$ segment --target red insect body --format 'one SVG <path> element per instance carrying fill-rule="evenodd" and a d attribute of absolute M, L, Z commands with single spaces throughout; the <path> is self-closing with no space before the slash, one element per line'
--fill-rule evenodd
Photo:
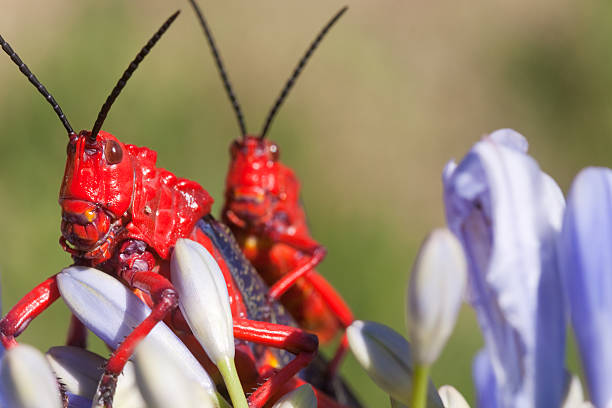
<path fill-rule="evenodd" d="M 225 277 L 230 297 L 239 365 L 247 387 L 259 385 L 249 397 L 249 404 L 254 407 L 262 407 L 289 382 L 294 383 L 293 377 L 314 358 L 318 345 L 317 337 L 294 327 L 249 319 L 259 312 L 255 297 L 263 298 L 264 287 L 252 267 L 234 252 L 240 253 L 232 238 L 217 221 L 208 216 L 213 200 L 198 183 L 178 178 L 168 171 L 155 167 L 156 153 L 150 149 L 123 144 L 112 135 L 103 131 L 74 133 L 57 104 L 5 41 L 0 36 L 0 45 L 50 102 L 69 133 L 66 168 L 60 191 L 59 202 L 62 208 L 61 245 L 72 254 L 76 264 L 94 266 L 119 278 L 151 306 L 151 314 L 122 342 L 109 359 L 99 386 L 99 401 L 110 407 L 116 380 L 137 344 L 160 320 L 165 320 L 185 341 L 205 365 L 207 360 L 177 308 L 178 295 L 169 279 L 169 255 L 178 238 L 191 238 L 203 244 L 217 260 Z M 6 348 L 16 346 L 15 339 L 32 320 L 60 297 L 55 274 L 35 288 L 13 307 L 0 322 L 0 340 Z M 280 369 L 266 356 L 257 359 L 244 340 L 288 351 L 298 355 Z M 112 102 L 138 64 L 132 63 L 105 104 L 94 127 L 99 128 Z M 74 317 L 68 340 L 79 346 L 85 343 L 84 327 Z M 175 12 L 134 60 L 141 61 L 177 15 Z M 218 229 L 213 237 L 206 234 L 195 224 L 201 221 L 206 228 Z M 320 398 L 320 406 L 335 407 L 341 406 L 328 398 Z M 236 279 L 246 280 L 261 293 L 246 290 Z M 228 253 L 241 265 L 229 267 Z M 278 313 L 279 306 L 270 309 Z"/>
<path fill-rule="evenodd" d="M 305 213 L 300 201 L 299 181 L 292 170 L 279 161 L 279 149 L 273 142 L 253 136 L 248 136 L 234 142 L 230 148 L 231 160 L 226 182 L 225 203 L 222 212 L 222 219 L 231 229 L 248 259 L 256 268 L 268 285 L 282 284 L 272 288 L 272 297 L 278 297 L 303 328 L 316 332 L 322 342 L 331 339 L 343 325 L 351 324 L 353 318 L 348 308 L 338 295 L 336 302 L 342 308 L 339 320 L 336 311 L 331 308 L 310 280 L 310 274 L 316 273 L 312 268 L 325 256 L 325 249 L 310 236 Z M 282 279 L 292 276 L 295 285 L 288 287 Z M 305 276 L 295 280 L 294 270 Z"/>
<path fill-rule="evenodd" d="M 310 236 L 305 213 L 299 198 L 299 182 L 293 171 L 279 161 L 279 150 L 276 144 L 260 137 L 247 136 L 234 142 L 230 148 L 231 160 L 226 183 L 225 202 L 222 212 L 222 219 L 232 230 L 245 254 L 270 287 L 270 297 L 280 300 L 302 327 L 317 334 L 322 342 L 328 341 L 336 335 L 342 327 L 347 327 L 353 320 L 353 315 L 342 298 L 325 279 L 313 269 L 325 256 L 326 250 Z M 331 367 L 333 372 L 346 349 L 346 341 L 344 338 Z"/>
<path fill-rule="evenodd" d="M 267 117 L 260 136 L 248 135 L 239 103 L 233 91 L 209 27 L 195 0 L 190 0 L 203 29 L 228 96 L 237 117 L 242 136 L 231 145 L 231 161 L 226 182 L 225 203 L 222 212 L 222 219 L 230 228 L 236 237 L 243 252 L 271 288 L 268 293 L 270 299 L 280 299 L 301 326 L 316 333 L 324 341 L 329 340 L 338 332 L 340 327 L 347 327 L 353 320 L 352 313 L 342 298 L 325 279 L 313 270 L 319 264 L 325 256 L 327 250 L 310 236 L 299 194 L 299 182 L 293 171 L 278 161 L 279 152 L 277 145 L 264 138 L 276 113 L 308 60 L 325 35 L 348 8 L 343 8 L 332 17 L 319 33 L 297 65 Z M 340 346 L 329 366 L 329 373 L 333 375 L 348 346 L 347 337 L 343 336 Z"/>

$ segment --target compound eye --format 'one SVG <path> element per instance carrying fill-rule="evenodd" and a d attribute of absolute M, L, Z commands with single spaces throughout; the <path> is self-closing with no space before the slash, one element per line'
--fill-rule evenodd
<path fill-rule="evenodd" d="M 279 157 L 279 149 L 277 145 L 273 143 L 269 146 L 269 150 L 274 161 L 277 161 Z"/>
<path fill-rule="evenodd" d="M 118 142 L 113 140 L 109 140 L 105 143 L 104 152 L 105 158 L 108 164 L 116 164 L 121 162 L 123 156 L 123 152 L 121 147 Z"/>

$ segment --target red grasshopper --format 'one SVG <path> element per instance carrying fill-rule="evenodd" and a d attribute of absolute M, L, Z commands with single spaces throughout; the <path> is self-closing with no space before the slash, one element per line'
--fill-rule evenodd
<path fill-rule="evenodd" d="M 348 8 L 342 8 L 322 29 L 299 62 L 272 108 L 259 136 L 248 135 L 241 110 L 228 79 L 210 30 L 202 13 L 194 0 L 190 0 L 200 20 L 226 90 L 237 117 L 242 137 L 231 144 L 231 161 L 226 182 L 225 203 L 222 212 L 222 221 L 231 228 L 246 256 L 271 288 L 267 294 L 271 300 L 280 300 L 302 327 L 316 333 L 323 342 L 330 340 L 340 329 L 348 327 L 354 319 L 351 311 L 342 298 L 328 282 L 314 270 L 327 254 L 325 248 L 311 237 L 299 193 L 299 182 L 293 171 L 279 161 L 279 147 L 264 138 L 276 113 L 308 60 L 327 32 Z M 334 373 L 348 346 L 345 335 L 329 367 L 330 373 Z"/>
<path fill-rule="evenodd" d="M 113 103 L 139 64 L 179 14 L 177 11 L 161 27 L 137 55 L 106 100 L 91 131 L 75 133 L 57 102 L 1 36 L 0 46 L 52 106 L 68 133 L 67 161 L 59 196 L 62 218 L 60 244 L 72 255 L 75 264 L 95 267 L 117 277 L 133 290 L 143 292 L 152 309 L 151 314 L 126 337 L 109 359 L 99 386 L 97 402 L 110 407 L 117 378 L 138 342 L 147 335 L 158 322 L 165 319 L 188 342 L 190 333 L 177 307 L 178 295 L 169 279 L 169 256 L 177 239 L 185 236 L 204 245 L 215 257 L 221 266 L 230 294 L 238 360 L 242 377 L 261 381 L 268 377 L 249 397 L 249 405 L 259 408 L 290 384 L 299 382 L 293 377 L 314 358 L 319 343 L 316 336 L 290 326 L 291 320 L 279 304 L 267 304 L 263 295 L 267 289 L 252 267 L 244 258 L 229 231 L 209 214 L 213 200 L 203 188 L 195 182 L 177 177 L 167 170 L 155 167 L 156 153 L 150 149 L 122 143 L 112 135 L 100 129 Z M 60 297 L 55 274 L 35 288 L 13 307 L 0 322 L 0 340 L 7 349 L 16 345 L 15 339 L 31 321 Z M 266 364 L 267 355 L 247 346 L 243 340 L 281 349 L 275 356 L 284 365 L 279 371 Z M 73 315 L 68 343 L 85 346 L 85 328 Z M 340 406 L 330 399 L 320 396 L 321 406 Z M 298 356 L 290 360 L 284 349 Z M 192 345 L 192 350 L 197 353 L 198 345 Z"/>

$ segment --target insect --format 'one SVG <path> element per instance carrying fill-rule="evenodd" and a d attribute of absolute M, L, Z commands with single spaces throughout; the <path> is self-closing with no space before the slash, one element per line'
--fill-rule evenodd
<path fill-rule="evenodd" d="M 242 111 L 229 81 L 211 32 L 201 11 L 194 0 L 190 0 L 198 16 L 240 127 L 241 137 L 233 142 L 230 149 L 231 160 L 226 181 L 225 202 L 222 211 L 222 219 L 235 235 L 244 253 L 270 287 L 268 295 L 271 300 L 280 300 L 302 327 L 317 334 L 323 342 L 330 340 L 340 329 L 348 327 L 354 319 L 351 311 L 337 291 L 314 269 L 326 256 L 326 249 L 311 237 L 299 193 L 300 187 L 299 180 L 291 169 L 279 161 L 279 149 L 277 145 L 265 138 L 274 117 L 308 60 L 323 38 L 334 24 L 346 12 L 347 6 L 335 14 L 319 33 L 297 65 L 269 113 L 259 136 L 247 134 Z M 348 346 L 345 334 L 329 366 L 329 373 L 334 374 Z"/>
<path fill-rule="evenodd" d="M 95 267 L 117 277 L 132 289 L 143 293 L 142 298 L 150 304 L 152 312 L 114 351 L 107 363 L 100 384 L 96 402 L 110 408 L 117 378 L 138 342 L 147 335 L 159 321 L 166 319 L 174 329 L 188 335 L 188 329 L 177 307 L 178 295 L 169 279 L 169 256 L 177 239 L 184 237 L 198 241 L 215 256 L 223 272 L 230 295 L 237 354 L 250 364 L 252 374 L 240 373 L 244 377 L 252 377 L 261 384 L 249 397 L 251 407 L 261 407 L 315 357 L 319 340 L 313 335 L 291 326 L 292 320 L 279 304 L 267 302 L 264 295 L 268 289 L 253 268 L 244 258 L 228 229 L 209 214 L 213 200 L 198 183 L 178 177 L 164 169 L 156 167 L 156 153 L 148 148 L 125 144 L 101 129 L 110 108 L 140 63 L 178 16 L 178 10 L 166 21 L 141 50 L 123 74 L 103 105 L 91 131 L 74 132 L 66 116 L 53 97 L 1 36 L 0 45 L 22 72 L 50 104 L 68 133 L 67 160 L 59 197 L 62 214 L 60 245 L 73 257 L 74 264 Z M 18 336 L 30 322 L 60 297 L 56 278 L 54 274 L 23 297 L 0 322 L 0 340 L 6 348 L 14 347 Z M 275 355 L 281 369 L 267 365 L 257 357 L 266 355 L 243 341 L 280 349 Z M 73 315 L 68 344 L 84 346 L 86 338 L 84 326 Z M 321 406 L 341 406 L 330 399 L 323 398 Z"/>

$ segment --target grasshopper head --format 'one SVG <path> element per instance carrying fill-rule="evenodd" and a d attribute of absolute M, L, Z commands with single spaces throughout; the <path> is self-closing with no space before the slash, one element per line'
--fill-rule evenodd
<path fill-rule="evenodd" d="M 243 138 L 234 141 L 230 147 L 231 161 L 226 184 L 226 207 L 238 217 L 247 223 L 254 224 L 265 221 L 270 218 L 272 210 L 277 202 L 284 199 L 279 181 L 279 172 L 282 166 L 278 160 L 279 154 L 278 146 L 269 140 L 247 135 Z"/>
<path fill-rule="evenodd" d="M 59 201 L 62 211 L 62 220 L 61 229 L 63 238 L 79 251 L 91 251 L 103 242 L 113 224 L 119 221 L 129 211 L 134 190 L 134 167 L 130 156 L 124 145 L 109 133 L 100 130 L 93 144 L 89 131 L 82 131 L 78 134 L 72 134 L 68 143 L 66 167 L 60 190 Z"/>

